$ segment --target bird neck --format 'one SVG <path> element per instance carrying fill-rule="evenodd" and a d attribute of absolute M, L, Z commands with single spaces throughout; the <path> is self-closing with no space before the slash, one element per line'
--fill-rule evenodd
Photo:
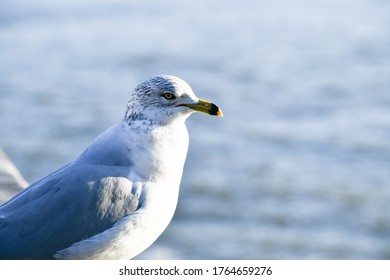
<path fill-rule="evenodd" d="M 133 162 L 136 171 L 140 177 L 153 182 L 167 182 L 176 184 L 180 183 L 185 160 L 187 153 L 189 140 L 187 130 L 184 122 L 173 122 L 164 126 L 159 125 L 143 126 L 136 121 L 127 126 L 133 143 L 139 143 L 130 152 L 132 158 L 137 159 Z"/>

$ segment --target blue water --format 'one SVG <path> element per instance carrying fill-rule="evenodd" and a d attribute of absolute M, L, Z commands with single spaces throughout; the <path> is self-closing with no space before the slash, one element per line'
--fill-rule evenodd
<path fill-rule="evenodd" d="M 191 85 L 198 97 L 212 101 L 224 109 L 224 118 L 213 118 L 198 114 L 188 120 L 191 141 L 182 183 L 179 205 L 173 221 L 158 241 L 138 258 L 207 259 L 390 259 L 390 2 L 382 0 L 311 0 L 181 1 L 177 0 L 163 1 L 85 0 L 81 1 L 1 0 L 0 8 L 0 145 L 9 155 L 29 182 L 34 181 L 73 159 L 103 130 L 122 119 L 129 93 L 136 84 L 155 74 L 172 74 L 183 78 Z"/>

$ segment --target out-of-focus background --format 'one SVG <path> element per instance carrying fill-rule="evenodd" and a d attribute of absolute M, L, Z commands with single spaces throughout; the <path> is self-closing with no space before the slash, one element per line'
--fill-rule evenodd
<path fill-rule="evenodd" d="M 75 158 L 99 133 L 122 119 L 130 91 L 140 82 L 156 74 L 174 74 L 187 81 L 199 97 L 213 101 L 224 110 L 224 118 L 214 118 L 199 114 L 192 116 L 187 122 L 190 133 L 190 147 L 182 182 L 179 205 L 173 221 L 156 243 L 138 258 L 147 259 L 389 259 L 390 252 L 390 2 L 383 0 L 210 0 L 206 1 L 98 0 L 45 1 L 41 0 L 1 0 L 0 5 L 0 145 L 29 182 L 33 182 Z"/>

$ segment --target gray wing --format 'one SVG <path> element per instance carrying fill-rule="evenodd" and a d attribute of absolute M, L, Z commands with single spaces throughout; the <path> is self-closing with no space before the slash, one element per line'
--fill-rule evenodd
<path fill-rule="evenodd" d="M 130 167 L 118 166 L 82 165 L 70 164 L 30 186 L 0 207 L 0 259 L 52 259 L 54 253 L 68 247 L 72 244 L 88 238 L 102 232 L 110 227 L 121 218 L 135 211 L 139 206 L 139 192 L 133 187 L 133 183 L 126 178 L 130 172 Z"/>

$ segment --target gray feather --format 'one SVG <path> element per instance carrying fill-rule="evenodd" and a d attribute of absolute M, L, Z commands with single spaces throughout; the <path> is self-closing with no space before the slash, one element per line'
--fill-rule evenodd
<path fill-rule="evenodd" d="M 109 228 L 120 218 L 130 214 L 139 207 L 139 194 L 135 192 L 130 181 L 125 177 L 129 172 L 129 167 L 118 166 L 110 170 L 110 174 L 106 174 L 104 166 L 70 164 L 32 185 L 0 208 L 0 259 L 51 259 L 54 253 L 69 246 L 74 243 L 88 238 Z"/>

